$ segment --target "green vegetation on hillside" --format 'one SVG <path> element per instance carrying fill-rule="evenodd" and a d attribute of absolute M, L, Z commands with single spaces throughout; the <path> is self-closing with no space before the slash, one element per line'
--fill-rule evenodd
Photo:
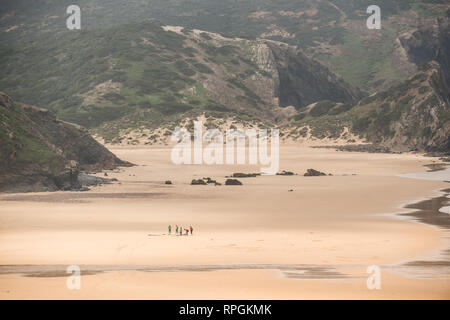
<path fill-rule="evenodd" d="M 430 63 L 421 67 L 420 71 L 412 77 L 386 91 L 363 98 L 356 105 L 346 104 L 337 105 L 328 101 L 320 102 L 310 109 L 309 114 L 302 112 L 292 118 L 297 127 L 310 126 L 313 137 L 322 138 L 336 138 L 342 135 L 346 126 L 354 133 L 375 143 L 381 143 L 391 148 L 402 150 L 415 149 L 448 151 L 450 120 L 448 88 L 445 84 L 442 72 L 436 64 Z"/>
<path fill-rule="evenodd" d="M 35 132 L 31 122 L 26 114 L 20 111 L 20 107 L 13 104 L 13 109 L 0 102 L 0 167 L 6 169 L 12 164 L 15 166 L 21 166 L 42 165 L 47 164 L 51 167 L 62 159 L 44 143 Z"/>
<path fill-rule="evenodd" d="M 263 37 L 300 46 L 311 56 L 317 58 L 343 77 L 346 81 L 363 89 L 372 91 L 406 79 L 409 74 L 398 62 L 402 58 L 392 53 L 400 32 L 412 27 L 407 23 L 416 17 L 408 15 L 413 9 L 422 18 L 433 18 L 446 15 L 445 0 L 379 0 L 376 4 L 382 9 L 382 26 L 381 37 L 374 36 L 378 31 L 368 32 L 364 30 L 367 17 L 366 8 L 373 3 L 366 0 L 251 0 L 245 1 L 223 0 L 80 0 L 76 2 L 82 9 L 83 17 L 82 30 L 92 30 L 107 29 L 129 23 L 140 23 L 149 19 L 156 19 L 164 24 L 184 26 L 191 29 L 195 28 L 220 33 L 228 37 L 239 37 L 251 39 Z M 49 34 L 59 37 L 71 34 L 65 28 L 65 9 L 74 1 L 66 0 L 42 0 L 38 1 L 18 0 L 3 0 L 0 13 L 5 19 L 0 20 L 0 30 L 7 30 L 14 26 L 18 28 L 7 33 L 3 32 L 0 36 L 6 40 L 25 43 L 34 40 L 45 41 Z M 202 40 L 210 40 L 208 33 L 201 33 Z"/>
<path fill-rule="evenodd" d="M 202 83 L 207 76 L 215 75 L 209 64 L 214 65 L 218 63 L 228 70 L 229 76 L 239 74 L 240 78 L 228 78 L 229 83 L 239 93 L 238 102 L 258 108 L 262 102 L 258 96 L 244 84 L 246 77 L 261 72 L 253 61 L 246 58 L 247 54 L 240 51 L 242 47 L 226 44 L 216 46 L 209 36 L 187 43 L 186 36 L 162 29 L 156 21 L 137 24 L 130 24 L 108 30 L 75 32 L 26 44 L 22 43 L 2 44 L 0 50 L 6 54 L 0 63 L 5 75 L 0 80 L 0 86 L 12 96 L 17 97 L 27 103 L 43 106 L 48 106 L 57 113 L 58 117 L 91 128 L 102 126 L 98 131 L 112 138 L 119 130 L 144 125 L 151 127 L 178 119 L 180 115 L 193 110 L 192 115 L 199 114 L 204 111 L 241 113 L 213 100 L 210 92 L 203 87 Z M 118 124 L 105 124 L 123 118 L 125 120 Z M 236 61 L 233 57 L 239 57 L 241 61 Z"/>

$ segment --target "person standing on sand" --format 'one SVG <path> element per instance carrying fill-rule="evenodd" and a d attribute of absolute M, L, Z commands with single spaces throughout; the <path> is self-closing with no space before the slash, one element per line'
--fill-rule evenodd
<path fill-rule="evenodd" d="M 168 226 L 168 232 L 170 236 L 171 233 L 171 225 Z"/>
<path fill-rule="evenodd" d="M 193 233 L 193 228 L 191 224 L 190 229 L 191 236 Z"/>
<path fill-rule="evenodd" d="M 182 236 L 182 227 L 180 225 L 180 236 Z"/>
<path fill-rule="evenodd" d="M 178 234 L 178 225 L 176 225 L 176 234 Z"/>

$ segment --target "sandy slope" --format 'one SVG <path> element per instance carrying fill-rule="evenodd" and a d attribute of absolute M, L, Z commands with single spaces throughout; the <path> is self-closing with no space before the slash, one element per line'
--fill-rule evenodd
<path fill-rule="evenodd" d="M 241 179 L 245 186 L 190 186 L 190 181 L 195 178 L 210 177 L 222 183 L 232 172 L 258 172 L 258 166 L 175 166 L 170 161 L 170 148 L 118 148 L 113 150 L 120 158 L 141 165 L 108 175 L 120 179 L 121 184 L 102 186 L 85 193 L 54 193 L 19 195 L 4 195 L 0 197 L 0 265 L 14 264 L 97 265 L 178 265 L 301 264 L 343 266 L 359 266 L 344 273 L 358 273 L 358 277 L 347 279 L 301 280 L 283 277 L 277 270 L 242 270 L 159 272 L 116 271 L 82 277 L 82 291 L 69 291 L 65 285 L 66 278 L 27 278 L 9 274 L 0 275 L 0 298 L 298 298 L 450 298 L 450 286 L 448 274 L 439 275 L 441 280 L 408 279 L 405 274 L 394 274 L 388 267 L 410 260 L 432 258 L 446 245 L 443 230 L 382 214 L 397 212 L 403 202 L 436 195 L 436 190 L 448 187 L 447 183 L 399 177 L 395 174 L 425 171 L 424 165 L 432 160 L 416 155 L 364 154 L 339 152 L 323 149 L 312 149 L 305 146 L 283 146 L 281 150 L 281 170 L 288 170 L 303 174 L 308 167 L 334 174 L 326 177 L 270 176 Z M 365 268 L 370 265 L 380 265 L 383 271 L 382 290 L 367 290 Z M 166 236 L 168 224 L 194 227 L 194 237 Z M 164 180 L 172 180 L 173 186 L 164 185 Z"/>

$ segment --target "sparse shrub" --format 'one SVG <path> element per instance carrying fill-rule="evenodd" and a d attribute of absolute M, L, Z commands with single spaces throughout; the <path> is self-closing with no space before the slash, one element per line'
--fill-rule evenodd
<path fill-rule="evenodd" d="M 144 109 L 149 109 L 153 106 L 152 105 L 150 101 L 141 101 L 138 103 L 138 107 Z"/>
<path fill-rule="evenodd" d="M 376 95 L 371 95 L 373 96 L 369 96 L 364 98 L 360 101 L 360 105 L 366 105 L 371 103 L 378 99 L 378 96 Z"/>
<path fill-rule="evenodd" d="M 350 110 L 354 107 L 354 104 L 346 103 L 347 104 L 343 104 L 335 106 L 335 107 L 328 112 L 329 115 L 337 115 Z"/>
<path fill-rule="evenodd" d="M 203 39 L 207 40 L 211 40 L 212 39 L 207 33 L 203 32 L 201 33 L 200 34 L 200 35 Z"/>
<path fill-rule="evenodd" d="M 306 114 L 307 113 L 304 112 L 296 114 L 293 118 L 295 121 L 299 121 L 305 118 L 306 116 Z"/>
<path fill-rule="evenodd" d="M 328 113 L 328 112 L 337 104 L 333 102 L 328 100 L 323 100 L 325 101 L 318 102 L 309 112 L 309 113 L 311 116 L 316 117 L 324 115 Z"/>
<path fill-rule="evenodd" d="M 189 64 L 182 60 L 179 60 L 174 63 L 174 64 L 177 69 L 184 75 L 189 77 L 195 75 L 196 73 L 197 72 L 190 68 Z"/>
<path fill-rule="evenodd" d="M 370 125 L 372 121 L 369 117 L 362 117 L 353 121 L 352 126 L 353 130 L 360 133 L 366 130 Z"/>
<path fill-rule="evenodd" d="M 423 128 L 422 132 L 422 136 L 426 138 L 430 138 L 432 135 L 432 129 L 428 126 L 424 128 Z"/>
<path fill-rule="evenodd" d="M 418 70 L 422 71 L 426 71 L 430 69 L 431 68 L 431 64 L 428 62 L 424 62 L 422 63 L 418 66 Z"/>
<path fill-rule="evenodd" d="M 194 66 L 200 73 L 209 74 L 213 74 L 214 72 L 213 70 L 206 65 L 199 62 L 198 62 L 194 64 Z"/>
<path fill-rule="evenodd" d="M 429 87 L 427 86 L 421 86 L 418 91 L 420 93 L 418 94 L 423 94 L 429 91 Z"/>
<path fill-rule="evenodd" d="M 215 111 L 224 112 L 228 112 L 232 110 L 223 105 L 216 103 L 210 103 L 204 106 L 205 111 L 206 110 Z"/>
<path fill-rule="evenodd" d="M 299 131 L 299 135 L 303 137 L 306 137 L 308 132 L 308 129 L 305 127 L 304 127 Z"/>
<path fill-rule="evenodd" d="M 108 92 L 102 96 L 102 98 L 114 103 L 120 103 L 124 102 L 125 98 L 125 97 L 120 94 L 116 92 Z"/>

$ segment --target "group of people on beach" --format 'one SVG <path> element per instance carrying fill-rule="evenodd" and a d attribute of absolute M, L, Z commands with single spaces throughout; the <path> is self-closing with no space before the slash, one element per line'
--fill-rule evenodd
<path fill-rule="evenodd" d="M 183 234 L 183 229 L 180 225 L 180 227 L 177 225 L 176 224 L 175 235 L 178 235 L 182 236 Z M 193 229 L 192 225 L 188 228 L 190 229 L 184 229 L 185 231 L 185 235 L 189 235 L 189 231 L 192 236 L 193 234 Z M 170 236 L 172 231 L 172 227 L 170 224 L 168 227 L 168 233 Z"/>

